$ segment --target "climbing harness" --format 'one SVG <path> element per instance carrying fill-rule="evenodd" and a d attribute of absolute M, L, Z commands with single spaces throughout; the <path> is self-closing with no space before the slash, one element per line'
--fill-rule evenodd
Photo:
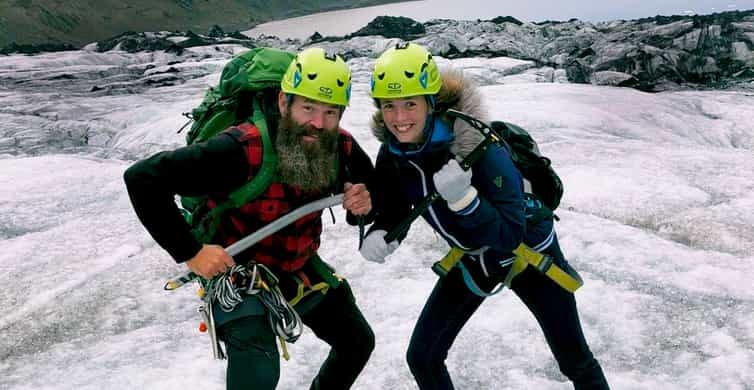
<path fill-rule="evenodd" d="M 335 273 L 333 268 L 326 264 L 316 253 L 307 263 L 311 268 L 311 274 L 307 275 L 303 270 L 287 274 L 286 277 L 290 277 L 296 284 L 296 295 L 289 300 L 290 304 L 296 308 L 299 313 L 306 313 L 320 302 L 323 296 L 328 292 L 330 288 L 336 288 L 342 283 L 343 279 L 341 276 Z M 311 278 L 317 276 L 321 281 L 314 283 Z"/>
<path fill-rule="evenodd" d="M 461 259 L 465 253 L 464 251 L 457 247 L 452 247 L 448 253 L 441 260 L 434 263 L 432 269 L 437 275 L 441 277 L 445 277 L 450 271 Z"/>
<path fill-rule="evenodd" d="M 553 257 L 536 251 L 523 244 L 522 244 L 512 252 L 517 255 L 508 274 L 504 282 L 509 288 L 513 278 L 522 272 L 528 266 L 533 266 L 536 270 L 550 278 L 557 284 L 568 292 L 573 293 L 583 285 L 583 281 L 576 270 L 566 264 L 562 267 L 555 264 Z"/>
<path fill-rule="evenodd" d="M 215 315 L 213 309 L 216 304 L 223 312 L 231 312 L 246 299 L 258 299 L 265 309 L 271 329 L 279 337 L 283 351 L 283 358 L 289 359 L 285 342 L 294 343 L 299 337 L 303 330 L 303 325 L 299 315 L 289 302 L 284 297 L 278 286 L 278 278 L 264 265 L 253 262 L 245 265 L 236 265 L 224 273 L 210 280 L 202 280 L 199 294 L 204 304 L 198 309 L 202 315 L 204 322 L 203 328 L 209 333 L 212 344 L 214 357 L 221 360 L 225 358 L 217 340 Z"/>
<path fill-rule="evenodd" d="M 463 275 L 464 282 L 473 294 L 483 297 L 488 297 L 501 291 L 504 286 L 510 288 L 513 279 L 529 266 L 533 266 L 538 271 L 548 277 L 565 290 L 573 293 L 583 285 L 583 281 L 575 269 L 567 265 L 562 267 L 556 264 L 553 257 L 539 252 L 522 243 L 512 252 L 515 256 L 510 269 L 503 283 L 495 290 L 489 293 L 483 292 L 474 281 L 471 274 L 461 260 L 466 253 L 459 248 L 454 247 L 439 261 L 432 266 L 432 270 L 441 277 L 446 276 L 454 266 L 458 266 Z"/>
<path fill-rule="evenodd" d="M 229 270 L 209 280 L 204 279 L 192 272 L 187 272 L 168 280 L 164 286 L 164 290 L 172 291 L 196 279 L 200 284 L 199 295 L 203 302 L 198 310 L 203 320 L 200 329 L 208 333 L 211 339 L 213 356 L 221 360 L 226 358 L 217 337 L 214 309 L 216 304 L 223 312 L 230 312 L 251 296 L 259 300 L 266 310 L 271 327 L 280 340 L 284 359 L 289 359 L 285 342 L 295 343 L 303 329 L 302 322 L 299 315 L 292 306 L 304 297 L 304 292 L 294 303 L 290 303 L 285 299 L 278 286 L 279 279 L 264 265 L 253 262 L 245 265 L 236 265 Z M 300 218 L 310 213 L 341 204 L 343 200 L 343 194 L 329 196 L 301 206 L 244 238 L 227 247 L 226 252 L 231 256 L 235 256 L 256 243 L 271 235 Z M 315 291 L 320 291 L 324 294 L 328 290 L 318 284 Z M 314 263 L 324 264 L 316 255 Z M 338 284 L 329 284 L 334 287 Z M 313 291 L 307 291 L 307 295 Z"/>

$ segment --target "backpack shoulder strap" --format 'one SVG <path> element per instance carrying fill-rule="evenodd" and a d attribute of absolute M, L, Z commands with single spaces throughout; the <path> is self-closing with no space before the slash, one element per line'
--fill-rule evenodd
<path fill-rule="evenodd" d="M 254 97 L 253 102 L 254 111 L 252 121 L 262 141 L 262 160 L 260 169 L 254 177 L 241 187 L 230 193 L 227 200 L 208 211 L 207 215 L 202 219 L 203 223 L 196 225 L 191 231 L 200 242 L 209 242 L 216 232 L 222 215 L 229 210 L 238 208 L 261 195 L 268 188 L 275 177 L 278 162 L 278 158 L 268 132 L 265 117 L 261 110 L 257 97 Z"/>
<path fill-rule="evenodd" d="M 261 137 L 263 149 L 262 154 L 262 161 L 260 169 L 255 177 L 250 181 L 240 188 L 232 192 L 229 196 L 230 200 L 236 208 L 256 198 L 268 188 L 275 176 L 277 166 L 279 161 L 270 137 L 265 118 L 258 100 L 256 96 L 253 100 L 253 113 L 252 120 Z"/>
<path fill-rule="evenodd" d="M 344 183 L 351 180 L 351 172 L 349 166 L 353 143 L 352 135 L 343 129 L 339 127 L 337 138 L 337 154 L 338 152 L 337 164 L 335 168 L 335 185 L 336 191 L 342 189 Z"/>

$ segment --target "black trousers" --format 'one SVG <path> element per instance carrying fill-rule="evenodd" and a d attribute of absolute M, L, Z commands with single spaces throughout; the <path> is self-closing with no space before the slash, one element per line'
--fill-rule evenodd
<path fill-rule="evenodd" d="M 345 280 L 339 287 L 329 291 L 318 305 L 302 317 L 302 321 L 320 338 L 331 346 L 331 350 L 311 385 L 312 390 L 325 389 L 330 390 L 349 389 L 365 365 L 374 347 L 374 333 L 357 306 L 348 284 Z M 218 329 L 218 336 L 225 342 L 228 360 L 228 365 L 226 377 L 228 390 L 273 390 L 277 385 L 280 374 L 280 366 L 277 339 L 271 329 L 266 316 L 248 316 L 229 322 Z"/>
<path fill-rule="evenodd" d="M 512 283 L 512 289 L 534 315 L 544 333 L 545 338 L 559 365 L 561 372 L 572 381 L 576 390 L 597 389 L 609 389 L 601 367 L 590 351 L 583 334 L 578 316 L 574 295 L 562 288 L 532 267 L 527 267 Z M 456 267 L 445 277 L 438 281 L 426 303 L 415 326 L 407 353 L 407 362 L 420 390 L 448 390 L 454 388 L 444 361 L 458 333 L 485 299 L 470 292 L 465 285 L 461 271 Z M 564 262 L 558 243 L 554 242 L 546 252 Z M 489 292 L 496 284 L 495 280 L 477 281 L 481 288 Z"/>

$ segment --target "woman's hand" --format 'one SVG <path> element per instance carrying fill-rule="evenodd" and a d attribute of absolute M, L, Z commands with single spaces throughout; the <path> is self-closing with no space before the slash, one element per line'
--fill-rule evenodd
<path fill-rule="evenodd" d="M 433 180 L 437 191 L 448 204 L 448 206 L 452 211 L 457 212 L 462 210 L 471 205 L 473 201 L 477 199 L 477 191 L 471 184 L 472 172 L 463 170 L 455 159 L 451 159 L 438 171 L 433 176 Z"/>
<path fill-rule="evenodd" d="M 384 263 L 386 257 L 396 250 L 399 245 L 397 240 L 390 243 L 386 243 L 384 238 L 387 233 L 385 230 L 375 230 L 368 235 L 364 240 L 360 252 L 366 260 L 377 263 Z"/>

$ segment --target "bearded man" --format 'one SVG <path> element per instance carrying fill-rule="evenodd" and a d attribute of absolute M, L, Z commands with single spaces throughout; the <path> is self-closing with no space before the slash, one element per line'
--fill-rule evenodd
<path fill-rule="evenodd" d="M 283 78 L 277 100 L 278 117 L 266 115 L 278 158 L 277 175 L 264 193 L 246 204 L 223 215 L 212 243 L 204 244 L 196 240 L 174 201 L 175 196 L 209 196 L 208 206 L 212 207 L 222 202 L 229 194 L 249 181 L 259 172 L 263 151 L 260 133 L 253 124 L 245 123 L 231 128 L 204 142 L 157 154 L 134 164 L 123 174 L 130 198 L 137 215 L 155 241 L 179 263 L 184 263 L 197 275 L 209 279 L 226 272 L 237 263 L 255 262 L 267 266 L 278 278 L 283 295 L 290 301 L 301 285 L 312 286 L 327 282 L 326 294 L 310 294 L 320 299 L 309 301 L 305 309 L 295 306 L 303 321 L 317 336 L 331 346 L 331 351 L 311 385 L 311 389 L 349 389 L 364 366 L 374 347 L 374 334 L 356 304 L 349 286 L 317 254 L 322 230 L 321 211 L 308 214 L 232 258 L 224 248 L 298 207 L 336 192 L 344 192 L 343 206 L 347 211 L 347 221 L 355 225 L 356 215 L 371 219 L 371 198 L 368 190 L 374 169 L 370 159 L 349 133 L 338 126 L 350 96 L 350 70 L 342 59 L 315 47 L 298 53 Z M 227 389 L 275 389 L 280 376 L 279 355 L 274 333 L 262 307 L 252 298 L 247 298 L 230 313 L 219 313 L 216 319 L 218 337 L 225 343 L 228 358 Z"/>

